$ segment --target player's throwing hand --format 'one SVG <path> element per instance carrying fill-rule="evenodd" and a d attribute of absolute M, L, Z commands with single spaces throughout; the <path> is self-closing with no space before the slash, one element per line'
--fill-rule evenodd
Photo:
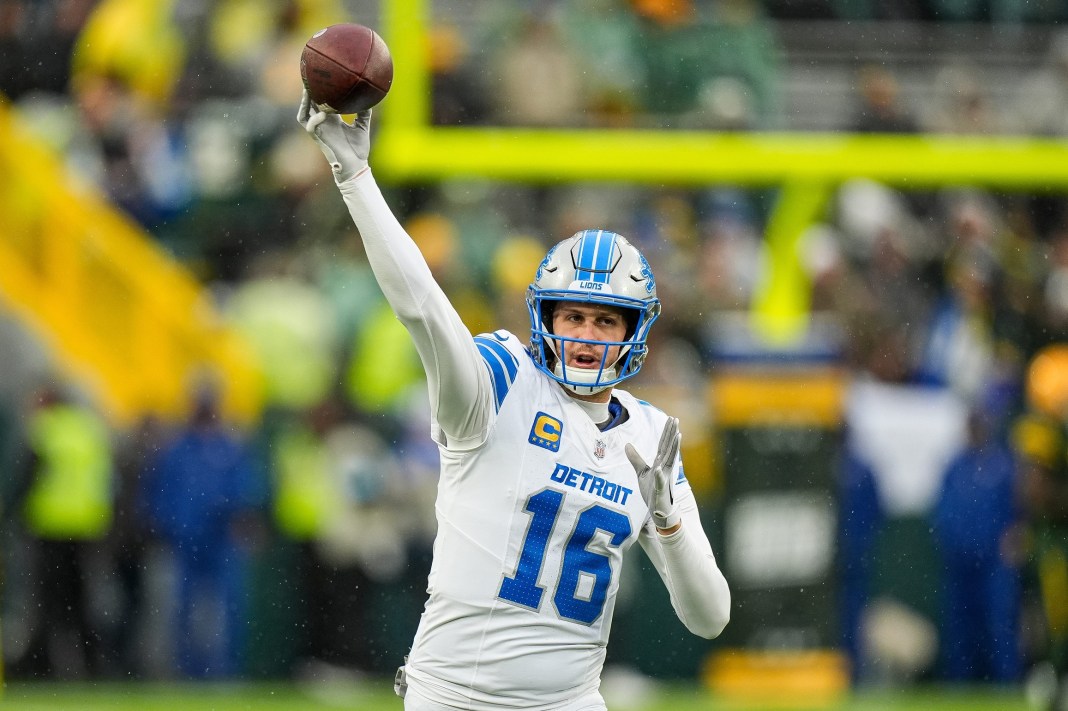
<path fill-rule="evenodd" d="M 359 114 L 353 124 L 348 124 L 337 114 L 320 110 L 311 100 L 305 89 L 296 118 L 303 128 L 313 137 L 328 160 L 334 175 L 335 183 L 340 184 L 356 176 L 367 167 L 370 148 L 370 138 L 369 133 L 371 114 L 370 108 Z"/>
<path fill-rule="evenodd" d="M 679 422 L 677 418 L 669 417 L 660 439 L 657 453 L 652 465 L 648 465 L 633 446 L 628 443 L 625 447 L 626 455 L 638 475 L 640 492 L 650 509 L 655 526 L 659 529 L 673 529 L 680 523 L 681 517 L 675 504 L 674 495 L 674 477 L 672 476 L 680 445 Z"/>

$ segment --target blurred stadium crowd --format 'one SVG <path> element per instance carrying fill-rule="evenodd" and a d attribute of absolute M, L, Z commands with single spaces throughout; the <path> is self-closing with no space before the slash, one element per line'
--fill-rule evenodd
<path fill-rule="evenodd" d="M 219 307 L 255 347 L 267 375 L 268 407 L 258 427 L 244 431 L 225 422 L 216 408 L 220 382 L 190 382 L 191 415 L 184 423 L 146 419 L 132 432 L 111 428 L 63 375 L 45 369 L 4 387 L 0 418 L 4 536 L 3 649 L 9 677 L 223 678 L 318 673 L 325 668 L 387 673 L 399 662 L 421 606 L 432 535 L 437 451 L 429 440 L 421 366 L 402 329 L 377 291 L 348 216 L 314 144 L 296 128 L 300 48 L 314 30 L 342 19 L 377 23 L 379 3 L 333 0 L 148 2 L 136 0 L 6 0 L 0 4 L 0 89 L 34 130 L 211 288 Z M 902 648 L 863 634 L 873 536 L 888 517 L 908 515 L 929 519 L 942 561 L 938 591 L 946 600 L 937 661 L 918 651 L 897 667 L 906 676 L 1015 683 L 1043 659 L 1064 670 L 1068 651 L 1068 528 L 1068 195 L 1000 193 L 963 186 L 906 192 L 859 179 L 842 185 L 825 219 L 802 239 L 802 262 L 812 285 L 813 330 L 805 355 L 841 368 L 855 384 L 843 427 L 840 481 L 843 646 L 852 654 L 858 682 L 890 672 L 876 658 Z M 432 118 L 437 124 L 814 130 L 791 110 L 791 36 L 807 23 L 893 23 L 1043 38 L 1039 48 L 1020 40 L 1027 71 L 1010 86 L 985 84 L 982 55 L 962 55 L 929 70 L 922 88 L 894 55 L 850 67 L 850 107 L 831 129 L 861 132 L 1003 134 L 1068 138 L 1068 35 L 1054 32 L 1068 17 L 1063 3 L 1014 0 L 815 0 L 800 2 L 628 0 L 496 2 L 490 11 L 456 0 L 437 3 L 427 58 L 433 74 Z M 703 189 L 626 185 L 530 185 L 459 181 L 387 187 L 388 197 L 474 333 L 500 328 L 527 333 L 524 291 L 547 245 L 581 228 L 604 225 L 630 236 L 656 267 L 665 313 L 651 339 L 654 356 L 633 388 L 680 415 L 693 452 L 713 451 L 717 425 L 706 396 L 711 375 L 737 353 L 738 320 L 759 286 L 762 236 L 775 191 L 712 186 Z M 694 487 L 711 500 L 723 495 L 712 453 Z M 871 412 L 896 414 L 905 421 L 880 445 Z M 916 454 L 899 480 L 895 450 Z"/>

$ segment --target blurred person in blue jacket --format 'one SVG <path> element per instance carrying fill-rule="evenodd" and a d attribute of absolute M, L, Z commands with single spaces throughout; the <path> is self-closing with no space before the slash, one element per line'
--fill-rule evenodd
<path fill-rule="evenodd" d="M 1021 593 L 1019 560 L 1014 543 L 1022 520 L 1016 495 L 1017 461 L 999 423 L 998 409 L 985 402 L 972 407 L 968 422 L 968 443 L 948 464 L 939 497 L 932 513 L 933 530 L 943 564 L 943 606 L 941 641 L 945 678 L 951 681 L 990 681 L 1008 684 L 1019 680 L 1022 666 L 1018 634 Z"/>
<path fill-rule="evenodd" d="M 839 519 L 839 560 L 841 641 L 851 663 L 851 674 L 854 684 L 863 681 L 866 676 L 862 621 L 871 597 L 871 583 L 874 573 L 875 547 L 886 516 L 872 468 L 848 443 L 848 437 L 839 465 L 839 498 L 841 515 Z"/>
<path fill-rule="evenodd" d="M 186 426 L 163 448 L 150 476 L 148 506 L 157 536 L 169 546 L 175 569 L 173 634 L 178 672 L 188 678 L 228 678 L 240 673 L 249 547 L 261 525 L 263 485 L 249 447 L 220 420 L 217 391 L 209 386 L 197 391 L 191 416 Z"/>

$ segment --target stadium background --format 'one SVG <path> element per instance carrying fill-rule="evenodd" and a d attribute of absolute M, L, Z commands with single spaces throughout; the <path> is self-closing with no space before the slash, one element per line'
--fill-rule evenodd
<path fill-rule="evenodd" d="M 1026 594 L 1019 615 L 1020 674 L 997 684 L 984 672 L 930 696 L 951 679 L 939 652 L 943 573 L 930 523 L 941 475 L 972 408 L 996 410 L 1003 427 L 1026 405 L 1027 366 L 1036 353 L 1065 337 L 1068 315 L 1064 186 L 1068 185 L 1065 11 L 1058 3 L 950 0 L 865 2 L 487 2 L 435 0 L 169 3 L 140 0 L 5 2 L 0 25 L 5 101 L 0 111 L 0 277 L 4 485 L 10 501 L 32 403 L 44 383 L 102 412 L 123 462 L 142 461 L 187 417 L 192 386 L 206 375 L 223 384 L 223 418 L 254 451 L 261 492 L 248 506 L 241 594 L 245 630 L 232 678 L 269 685 L 209 697 L 208 705 L 381 704 L 384 680 L 406 650 L 422 600 L 434 453 L 427 450 L 418 365 L 373 288 L 320 156 L 294 124 L 299 46 L 322 25 L 349 19 L 379 27 L 398 61 L 395 88 L 376 118 L 374 169 L 473 331 L 499 326 L 525 332 L 522 292 L 545 245 L 583 225 L 601 224 L 633 236 L 656 264 L 666 312 L 653 346 L 658 352 L 633 389 L 683 418 L 687 467 L 737 597 L 734 621 L 724 638 L 708 644 L 684 634 L 650 570 L 638 559 L 615 623 L 608 677 L 621 705 L 659 702 L 642 692 L 665 683 L 698 707 L 745 702 L 1011 708 L 1037 687 L 1048 608 Z M 104 640 L 128 645 L 92 671 L 75 661 L 52 675 L 76 687 L 36 682 L 18 663 L 33 627 L 32 550 L 19 508 L 5 507 L 3 647 L 8 664 L 5 705 L 29 708 L 184 706 L 208 691 L 143 690 L 182 679 L 173 659 L 173 560 L 151 531 L 137 531 L 142 609 L 130 609 L 116 566 L 116 531 L 99 541 L 88 574 L 90 613 Z M 309 432 L 315 445 L 344 450 L 337 510 L 320 509 L 302 529 L 283 507 L 284 451 L 298 456 Z M 325 602 L 344 631 L 328 642 L 329 661 L 304 659 L 309 599 L 297 593 L 301 555 L 328 561 L 339 572 Z M 842 458 L 850 446 L 869 450 L 882 517 L 853 522 L 877 531 L 847 560 Z M 850 596 L 858 569 L 867 588 L 858 603 Z"/>

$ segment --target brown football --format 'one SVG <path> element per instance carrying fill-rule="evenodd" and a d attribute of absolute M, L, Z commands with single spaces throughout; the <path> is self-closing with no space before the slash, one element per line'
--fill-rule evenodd
<path fill-rule="evenodd" d="M 329 26 L 315 33 L 307 42 L 302 52 L 300 66 L 302 79 L 311 99 L 322 109 L 344 114 L 360 113 L 376 105 L 385 97 L 391 87 L 393 76 L 393 62 L 387 46 L 380 36 L 371 28 L 355 23 L 343 23 Z"/>

